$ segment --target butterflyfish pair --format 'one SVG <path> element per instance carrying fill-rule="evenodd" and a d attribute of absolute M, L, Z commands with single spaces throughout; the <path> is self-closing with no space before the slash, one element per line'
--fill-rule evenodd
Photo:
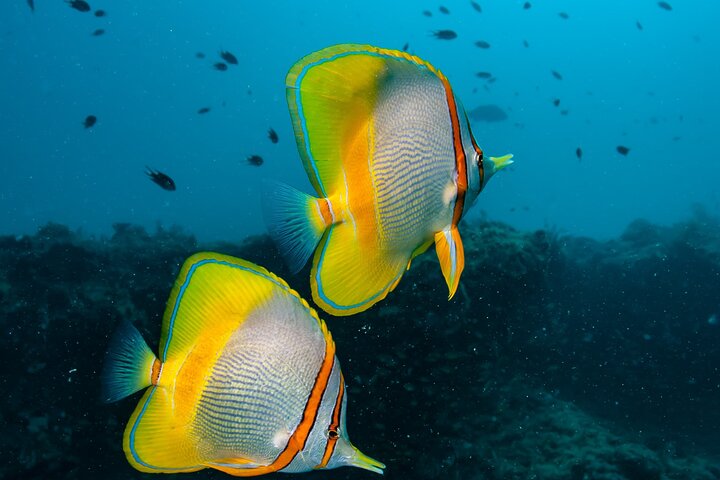
<path fill-rule="evenodd" d="M 350 443 L 346 429 L 347 396 L 340 365 L 335 355 L 335 345 L 325 324 L 305 301 L 282 280 L 261 267 L 239 259 L 214 253 L 200 253 L 189 258 L 184 264 L 171 292 L 163 320 L 158 355 L 154 355 L 137 330 L 128 323 L 121 327 L 111 341 L 103 375 L 103 394 L 106 401 L 114 401 L 147 387 L 124 432 L 124 450 L 131 465 L 140 471 L 156 473 L 177 473 L 212 468 L 237 476 L 253 476 L 277 471 L 298 472 L 351 465 L 382 474 L 383 464 L 364 455 Z"/>
<path fill-rule="evenodd" d="M 286 78 L 287 99 L 299 152 L 306 172 L 317 196 L 311 196 L 285 185 L 276 185 L 265 202 L 268 227 L 291 269 L 298 272 L 312 255 L 311 286 L 314 302 L 331 315 L 349 315 L 363 311 L 385 298 L 396 286 L 414 258 L 434 244 L 451 298 L 455 294 L 464 265 L 464 251 L 457 225 L 494 173 L 512 163 L 511 155 L 487 159 L 473 137 L 467 116 L 444 75 L 427 62 L 405 52 L 363 45 L 346 44 L 329 47 L 302 58 L 290 70 Z"/>

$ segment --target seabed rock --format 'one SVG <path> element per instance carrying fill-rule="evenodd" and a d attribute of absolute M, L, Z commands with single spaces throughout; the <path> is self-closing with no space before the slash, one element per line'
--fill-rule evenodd
<path fill-rule="evenodd" d="M 350 393 L 348 427 L 357 446 L 387 464 L 386 477 L 409 479 L 663 479 L 720 479 L 720 408 L 720 325 L 707 319 L 720 315 L 720 223 L 701 211 L 690 220 L 665 228 L 637 220 L 619 238 L 604 242 L 562 235 L 550 229 L 523 233 L 497 221 L 461 224 L 467 262 L 458 293 L 450 302 L 434 252 L 417 257 L 396 290 L 382 303 L 362 314 L 340 319 L 321 313 L 333 334 Z M 156 340 L 169 291 L 184 259 L 195 251 L 210 250 L 247 258 L 278 274 L 309 300 L 308 267 L 297 275 L 289 275 L 266 235 L 241 241 L 202 245 L 180 229 L 159 227 L 152 233 L 130 224 L 116 224 L 111 237 L 95 239 L 57 224 L 48 224 L 32 236 L 0 237 L 0 322 L 5 336 L 0 361 L 4 395 L 0 413 L 0 450 L 9 461 L 0 464 L 0 478 L 106 479 L 155 478 L 131 470 L 122 453 L 122 432 L 137 398 L 106 406 L 99 401 L 99 373 L 107 341 L 119 320 L 130 319 L 148 339 Z M 366 472 L 347 470 L 306 474 L 302 478 L 368 478 Z M 197 472 L 192 478 L 226 478 L 216 472 Z"/>

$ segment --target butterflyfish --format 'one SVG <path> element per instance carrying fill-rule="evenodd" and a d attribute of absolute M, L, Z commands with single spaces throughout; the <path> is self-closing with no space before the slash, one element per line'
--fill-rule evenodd
<path fill-rule="evenodd" d="M 299 152 L 306 172 L 318 197 L 311 196 L 282 184 L 266 190 L 264 205 L 267 226 L 292 271 L 299 271 L 314 253 L 311 272 L 311 288 L 314 302 L 328 313 L 343 316 L 363 311 L 385 298 L 396 286 L 412 260 L 434 243 L 451 298 L 455 293 L 464 265 L 464 250 L 458 230 L 458 223 L 493 174 L 512 163 L 510 154 L 499 158 L 486 157 L 471 135 L 469 120 L 444 75 L 426 61 L 404 52 L 363 45 L 342 45 L 332 46 L 300 59 L 286 76 L 287 99 Z"/>
<path fill-rule="evenodd" d="M 103 399 L 113 402 L 142 389 L 146 389 L 125 429 L 123 445 L 128 462 L 141 472 L 162 473 L 192 472 L 210 467 L 235 476 L 254 476 L 278 471 L 297 472 L 352 466 L 382 474 L 384 465 L 360 452 L 349 441 L 346 428 L 347 395 L 333 340 L 325 324 L 308 304 L 282 280 L 263 268 L 243 260 L 214 253 L 198 253 L 186 260 L 174 285 L 163 317 L 158 356 L 153 353 L 135 328 L 126 321 L 111 340 L 103 372 Z"/>

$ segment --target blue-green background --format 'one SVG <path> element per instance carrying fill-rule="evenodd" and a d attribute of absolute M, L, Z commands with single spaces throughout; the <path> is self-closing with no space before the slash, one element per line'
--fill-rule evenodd
<path fill-rule="evenodd" d="M 687 215 L 694 202 L 718 212 L 720 169 L 715 159 L 720 143 L 718 125 L 720 70 L 720 31 L 715 28 L 720 11 L 715 2 L 684 0 L 667 12 L 654 1 L 537 1 L 526 11 L 520 1 L 483 0 L 480 14 L 466 1 L 444 2 L 451 14 L 440 14 L 437 2 L 234 1 L 90 2 L 108 13 L 103 19 L 73 10 L 60 0 L 37 0 L 34 15 L 23 0 L 1 2 L 0 11 L 0 234 L 31 233 L 50 219 L 90 233 L 108 233 L 112 222 L 125 221 L 152 227 L 157 223 L 183 225 L 202 239 L 237 239 L 264 229 L 258 206 L 263 177 L 277 179 L 310 190 L 294 142 L 284 95 L 284 76 L 291 65 L 304 55 L 334 43 L 356 42 L 401 49 L 404 45 L 445 72 L 468 110 L 482 104 L 496 104 L 508 112 L 508 121 L 473 125 L 478 143 L 489 155 L 516 154 L 516 166 L 494 179 L 474 210 L 525 229 L 553 225 L 564 231 L 604 238 L 618 233 L 630 221 L 640 216 L 665 225 Z M 179 190 L 167 193 L 143 177 L 146 164 L 174 177 Z M 221 73 L 211 69 L 221 48 L 234 52 L 241 64 Z M 430 32 L 453 28 L 459 37 L 450 41 L 436 40 Z M 245 160 L 251 153 L 265 157 L 262 168 L 249 167 Z M 490 70 L 498 80 L 488 86 L 473 73 Z M 98 116 L 97 126 L 87 131 L 80 124 L 89 113 Z M 280 134 L 280 144 L 272 145 L 265 136 L 270 126 Z M 614 148 L 621 144 L 632 148 L 627 158 L 619 155 Z M 484 51 L 473 44 L 482 39 L 493 45 Z M 205 105 L 213 109 L 202 117 L 195 111 Z M 90 36 L 97 27 L 107 30 L 103 37 Z M 577 146 L 585 151 L 581 162 L 574 156 Z M 551 76 L 551 69 L 563 74 L 561 82 Z M 195 52 L 205 52 L 207 59 L 195 59 Z"/>
<path fill-rule="evenodd" d="M 122 454 L 122 433 L 140 394 L 108 406 L 99 401 L 99 375 L 109 339 L 119 321 L 132 321 L 155 351 L 167 297 L 184 259 L 202 249 L 253 260 L 283 278 L 305 298 L 310 299 L 309 268 L 291 275 L 264 231 L 260 203 L 264 179 L 279 180 L 311 192 L 296 149 L 285 99 L 284 77 L 291 65 L 304 55 L 335 43 L 355 42 L 408 50 L 442 69 L 467 109 L 495 104 L 508 114 L 507 121 L 472 123 L 476 139 L 488 155 L 514 154 L 516 163 L 492 180 L 461 227 L 466 263 L 459 290 L 450 302 L 434 252 L 417 257 L 395 291 L 369 311 L 343 319 L 321 313 L 334 337 L 348 388 L 348 430 L 357 447 L 387 464 L 386 479 L 513 480 L 720 480 L 720 189 L 719 146 L 720 2 L 673 0 L 670 12 L 653 0 L 551 1 L 480 0 L 481 14 L 467 1 L 446 1 L 447 15 L 428 1 L 299 2 L 253 1 L 91 1 L 106 17 L 74 11 L 63 0 L 37 0 L 34 14 L 25 0 L 0 1 L 0 391 L 0 479 L 97 479 L 157 478 L 134 471 Z M 380 478 L 355 468 L 307 474 L 308 480 Z M 164 191 L 145 177 L 146 165 L 174 177 L 178 191 Z M 240 62 L 223 73 L 212 69 L 222 49 L 233 52 Z M 439 41 L 431 32 L 454 29 L 459 38 Z M 215 470 L 186 478 L 229 478 Z M 247 164 L 250 154 L 266 159 L 259 168 Z M 98 124 L 86 130 L 81 123 L 91 113 Z M 475 77 L 477 71 L 492 72 L 494 83 Z M 278 145 L 266 138 L 271 126 L 280 136 Z M 627 157 L 616 152 L 618 144 L 631 148 Z M 488 50 L 474 46 L 479 39 L 491 44 Z"/>

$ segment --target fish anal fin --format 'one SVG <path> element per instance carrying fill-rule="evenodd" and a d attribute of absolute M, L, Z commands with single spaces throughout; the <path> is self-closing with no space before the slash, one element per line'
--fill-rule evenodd
<path fill-rule="evenodd" d="M 328 313 L 338 316 L 347 316 L 366 310 L 384 298 L 395 288 L 406 269 L 409 260 L 407 256 L 394 255 L 376 244 L 363 244 L 363 239 L 376 239 L 374 235 L 366 235 L 372 227 L 369 222 L 363 223 L 358 218 L 356 223 L 344 222 L 332 225 L 321 242 L 320 246 L 315 255 L 311 272 L 311 288 L 315 303 Z"/>
<path fill-rule="evenodd" d="M 152 473 L 165 473 L 190 472 L 202 469 L 200 457 L 195 440 L 188 427 L 175 416 L 172 394 L 167 387 L 155 386 L 147 390 L 132 415 L 124 433 L 123 446 L 129 463 L 137 470 Z"/>
<path fill-rule="evenodd" d="M 464 268 L 464 249 L 460 235 L 456 225 L 453 225 L 435 234 L 435 241 L 436 249 L 442 272 L 445 278 L 449 291 L 449 300 L 453 297 L 459 284 L 460 277 Z"/>

